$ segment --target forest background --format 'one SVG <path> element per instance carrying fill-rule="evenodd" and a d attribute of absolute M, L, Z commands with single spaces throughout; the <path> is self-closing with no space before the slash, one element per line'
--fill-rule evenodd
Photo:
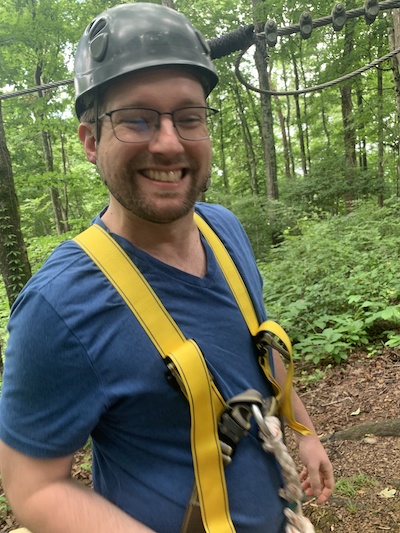
<path fill-rule="evenodd" d="M 269 317 L 283 324 L 294 344 L 296 358 L 311 363 L 315 375 L 348 358 L 352 351 L 362 348 L 372 357 L 384 346 L 400 347 L 400 288 L 398 280 L 400 241 L 400 75 L 397 54 L 389 55 L 400 46 L 399 2 L 367 0 L 363 14 L 345 22 L 339 15 L 361 7 L 355 0 L 336 5 L 335 29 L 331 23 L 313 29 L 309 22 L 330 15 L 335 5 L 322 1 L 277 0 L 273 2 L 218 0 L 179 0 L 163 2 L 185 13 L 209 40 L 253 23 L 260 39 L 236 62 L 246 83 L 240 83 L 235 73 L 236 53 L 215 60 L 221 81 L 208 103 L 221 111 L 211 128 L 214 151 L 212 186 L 204 201 L 221 203 L 237 214 L 250 237 L 265 283 L 265 299 Z M 101 11 L 120 2 L 100 0 L 3 0 L 0 9 L 0 120 L 0 274 L 0 342 L 4 352 L 7 337 L 6 326 L 9 309 L 24 284 L 57 244 L 84 229 L 107 202 L 107 193 L 93 166 L 86 162 L 76 132 L 73 87 L 69 82 L 52 89 L 24 93 L 25 89 L 72 78 L 73 57 L 77 41 L 90 20 Z M 301 31 L 282 31 L 302 20 Z M 23 92 L 17 97 L 5 97 L 16 91 Z M 252 90 L 250 86 L 261 87 L 262 93 Z M 364 72 L 354 76 L 346 76 L 359 70 Z"/>
<path fill-rule="evenodd" d="M 165 4 L 184 12 L 209 41 L 244 26 L 253 36 L 252 23 L 258 38 L 240 58 L 237 52 L 214 60 L 222 81 L 209 99 L 210 106 L 221 110 L 211 128 L 214 153 L 212 185 L 203 200 L 224 204 L 240 218 L 249 236 L 264 280 L 264 295 L 268 314 L 286 329 L 294 345 L 298 389 L 316 425 L 325 436 L 343 434 L 341 438 L 362 438 L 372 430 L 381 435 L 399 435 L 400 309 L 399 259 L 400 251 L 400 68 L 400 0 L 330 3 L 325 0 L 276 0 L 272 3 L 255 0 L 163 0 Z M 6 325 L 11 306 L 23 286 L 59 242 L 72 237 L 85 228 L 107 202 L 107 192 L 93 166 L 86 161 L 77 136 L 72 79 L 73 53 L 84 28 L 99 12 L 120 2 L 107 0 L 2 0 L 0 7 L 0 365 L 0 391 L 2 363 L 7 339 Z M 337 478 L 336 497 L 328 508 L 307 507 L 319 532 L 400 531 L 398 498 L 399 442 L 388 437 L 379 440 L 368 437 L 360 442 L 343 444 L 330 438 L 328 445 Z M 17 526 L 0 485 L 0 531 L 10 531 Z M 75 476 L 90 482 L 90 453 L 84 449 L 76 466 Z M 67 80 L 49 91 L 45 85 Z M 353 425 L 373 420 L 378 426 Z M 356 16 L 343 18 L 343 10 Z M 236 64 L 243 79 L 237 80 Z M 43 90 L 26 91 L 39 85 Z"/>

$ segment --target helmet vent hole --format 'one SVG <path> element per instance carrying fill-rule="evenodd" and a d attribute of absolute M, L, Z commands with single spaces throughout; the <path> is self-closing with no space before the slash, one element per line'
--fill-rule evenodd
<path fill-rule="evenodd" d="M 101 33 L 107 24 L 107 20 L 104 18 L 99 18 L 92 21 L 88 28 L 89 39 L 91 40 L 95 38 L 99 33 Z"/>

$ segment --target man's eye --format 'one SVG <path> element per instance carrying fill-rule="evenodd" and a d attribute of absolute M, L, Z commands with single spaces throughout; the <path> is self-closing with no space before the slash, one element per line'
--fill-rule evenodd
<path fill-rule="evenodd" d="M 121 121 L 121 123 L 124 127 L 136 130 L 143 130 L 148 128 L 149 124 L 147 120 L 143 118 L 137 118 L 139 117 L 131 118 L 128 117 Z"/>
<path fill-rule="evenodd" d="M 187 127 L 196 126 L 203 123 L 204 121 L 202 117 L 201 116 L 193 115 L 189 115 L 191 116 L 179 117 L 178 121 L 177 121 L 179 125 L 185 126 Z"/>

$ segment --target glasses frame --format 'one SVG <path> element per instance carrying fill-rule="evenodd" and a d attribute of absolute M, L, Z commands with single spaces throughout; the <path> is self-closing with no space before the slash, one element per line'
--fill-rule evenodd
<path fill-rule="evenodd" d="M 197 141 L 209 139 L 210 137 L 208 130 L 208 126 L 207 119 L 213 118 L 220 110 L 206 106 L 187 106 L 176 109 L 171 112 L 161 112 L 153 108 L 139 107 L 125 107 L 116 109 L 103 113 L 96 118 L 100 121 L 107 117 L 109 117 L 115 138 L 123 143 L 132 144 L 149 143 L 153 138 L 155 133 L 160 127 L 161 116 L 166 115 L 170 116 L 175 129 L 180 138 L 186 141 Z M 137 141 L 129 141 L 120 139 L 115 132 L 115 128 L 112 117 L 114 113 L 125 110 L 136 110 L 151 111 L 158 114 L 158 122 L 155 129 L 149 139 Z M 176 124 L 174 114 L 187 109 L 203 109 L 206 113 L 206 120 L 207 134 L 206 136 L 193 139 L 189 139 L 183 136 Z"/>

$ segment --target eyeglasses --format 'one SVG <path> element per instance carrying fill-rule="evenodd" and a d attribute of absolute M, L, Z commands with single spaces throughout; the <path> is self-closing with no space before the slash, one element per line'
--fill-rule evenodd
<path fill-rule="evenodd" d="M 154 109 L 142 108 L 124 108 L 105 112 L 97 118 L 101 120 L 107 116 L 110 119 L 114 134 L 119 141 L 127 143 L 141 143 L 150 141 L 160 126 L 160 119 L 162 115 L 170 115 L 174 126 L 178 134 L 182 139 L 191 141 L 204 140 L 209 138 L 208 125 L 211 120 L 219 111 L 213 108 L 196 106 L 194 107 L 187 107 L 178 109 L 172 112 L 160 112 Z"/>

